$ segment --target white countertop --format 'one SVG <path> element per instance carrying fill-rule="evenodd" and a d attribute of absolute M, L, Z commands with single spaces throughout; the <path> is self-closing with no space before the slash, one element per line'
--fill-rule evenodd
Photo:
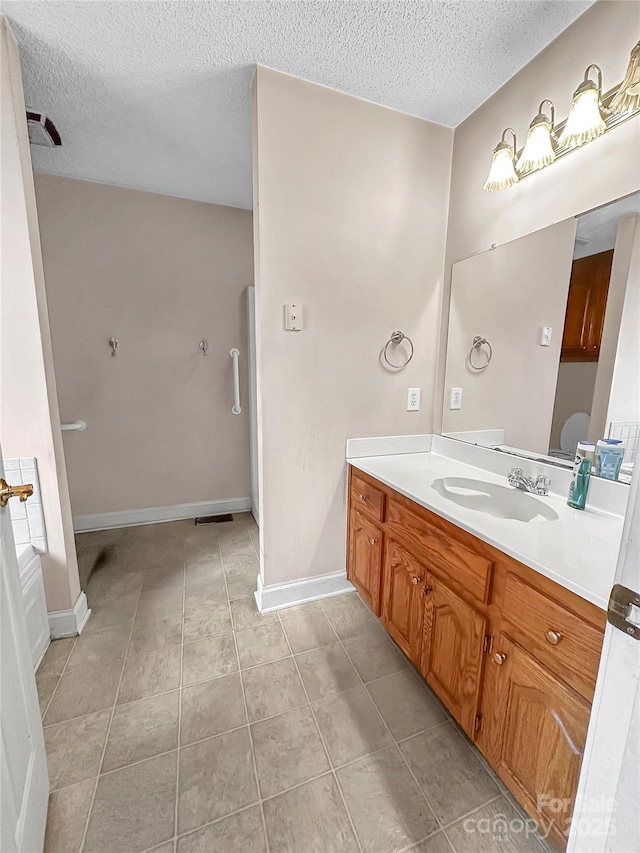
<path fill-rule="evenodd" d="M 606 611 L 614 578 L 624 519 L 622 515 L 610 513 L 589 506 L 583 511 L 574 510 L 567 505 L 565 498 L 557 494 L 535 498 L 556 512 L 558 519 L 547 520 L 538 515 L 530 522 L 496 516 L 459 505 L 436 491 L 433 485 L 439 478 L 462 477 L 507 486 L 505 476 L 443 455 L 433 447 L 429 451 L 346 457 L 348 462 L 401 494 L 467 531 Z"/>

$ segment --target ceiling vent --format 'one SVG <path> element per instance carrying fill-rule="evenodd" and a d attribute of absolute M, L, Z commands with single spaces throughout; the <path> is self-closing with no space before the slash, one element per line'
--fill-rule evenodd
<path fill-rule="evenodd" d="M 50 147 L 57 147 L 62 145 L 60 136 L 54 124 L 45 114 L 32 111 L 27 111 L 26 113 L 29 137 L 30 143 Z"/>

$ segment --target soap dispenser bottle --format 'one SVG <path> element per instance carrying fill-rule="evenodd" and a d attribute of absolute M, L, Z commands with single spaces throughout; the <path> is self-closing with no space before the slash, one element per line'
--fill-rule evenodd
<path fill-rule="evenodd" d="M 585 441 L 580 441 L 577 446 L 572 478 L 569 490 L 567 504 L 574 509 L 585 510 L 586 501 L 595 449 L 595 445 Z"/>

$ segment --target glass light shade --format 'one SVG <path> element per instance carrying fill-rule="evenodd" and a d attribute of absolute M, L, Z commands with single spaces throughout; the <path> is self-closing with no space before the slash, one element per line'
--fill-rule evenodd
<path fill-rule="evenodd" d="M 614 97 L 610 105 L 612 112 L 622 115 L 640 109 L 640 42 L 632 50 L 629 63 L 625 77 L 618 91 Z"/>
<path fill-rule="evenodd" d="M 508 188 L 515 184 L 519 179 L 514 166 L 514 150 L 513 146 L 505 142 L 500 142 L 494 150 L 490 171 L 486 182 L 484 186 L 484 190 L 490 192 L 501 190 Z"/>
<path fill-rule="evenodd" d="M 521 155 L 516 165 L 517 170 L 521 173 L 529 172 L 543 168 L 553 162 L 556 158 L 552 138 L 552 125 L 548 118 L 542 114 L 537 116 L 531 123 L 525 145 Z"/>
<path fill-rule="evenodd" d="M 575 92 L 569 114 L 558 144 L 562 147 L 576 147 L 586 143 L 602 135 L 607 128 L 602 116 L 600 102 L 600 90 L 593 81 L 587 80 Z"/>

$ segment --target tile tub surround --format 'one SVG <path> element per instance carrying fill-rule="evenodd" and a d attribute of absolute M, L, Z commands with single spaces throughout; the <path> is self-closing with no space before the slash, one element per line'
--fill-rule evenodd
<path fill-rule="evenodd" d="M 592 477 L 586 511 L 578 511 L 568 507 L 566 501 L 571 473 L 560 469 L 433 434 L 430 438 L 430 450 L 414 451 L 416 436 L 404 447 L 401 437 L 377 440 L 377 455 L 362 456 L 372 446 L 373 439 L 356 439 L 347 441 L 347 462 L 408 498 L 470 533 L 606 611 L 615 573 L 629 487 Z M 470 478 L 507 487 L 507 472 L 514 467 L 523 468 L 525 474 L 546 473 L 551 479 L 550 495 L 537 499 L 556 512 L 558 520 L 546 521 L 538 517 L 528 523 L 500 517 L 461 506 L 445 498 L 433 488 L 434 481 L 448 477 Z"/>
<path fill-rule="evenodd" d="M 37 466 L 37 461 L 35 457 L 4 459 L 5 477 L 9 485 L 21 485 L 29 483 L 33 485 L 33 495 L 28 498 L 26 502 L 19 501 L 14 499 L 9 502 L 14 538 L 16 546 L 31 545 L 38 553 L 46 553 L 47 549 L 46 531 L 42 504 Z"/>
<path fill-rule="evenodd" d="M 153 850 L 163 853 L 310 853 L 316 851 L 460 853 L 472 844 L 463 823 L 471 810 L 507 811 L 515 808 L 476 752 L 354 592 L 261 616 L 240 580 L 257 573 L 257 529 L 248 513 L 230 523 L 197 527 L 187 521 L 77 535 L 78 551 L 84 578 L 99 557 L 86 585 L 93 616 L 81 638 L 53 641 L 37 673 L 52 786 L 45 850 L 49 853 L 134 853 Z M 544 851 L 538 841 L 514 835 L 504 849 Z M 374 649 L 378 663 L 373 669 L 367 661 Z"/>

